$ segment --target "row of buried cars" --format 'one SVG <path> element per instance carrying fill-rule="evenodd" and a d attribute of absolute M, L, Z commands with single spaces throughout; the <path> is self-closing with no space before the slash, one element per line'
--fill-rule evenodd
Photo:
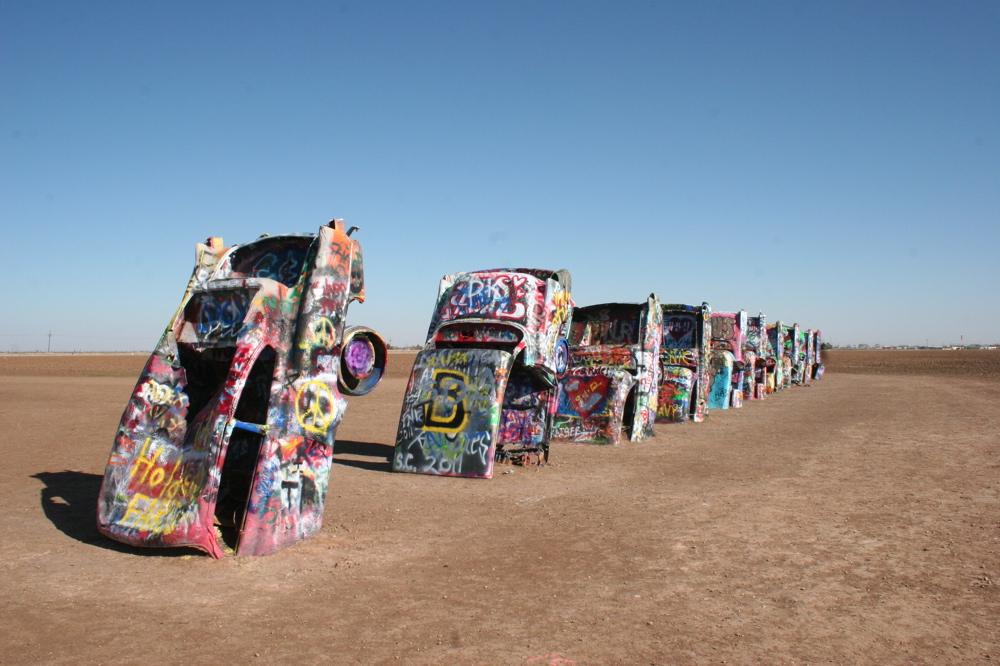
<path fill-rule="evenodd" d="M 349 396 L 364 396 L 376 387 L 386 371 L 387 345 L 373 329 L 345 324 L 349 303 L 364 300 L 363 251 L 342 220 L 334 220 L 316 233 L 270 236 L 227 248 L 218 237 L 197 246 L 196 265 L 180 305 L 141 374 L 121 420 L 106 469 L 98 504 L 98 528 L 108 537 L 135 546 L 192 546 L 220 558 L 226 553 L 263 555 L 316 534 L 321 527 L 336 435 Z M 610 444 L 651 438 L 655 424 L 703 421 L 708 410 L 738 408 L 743 402 L 821 377 L 820 333 L 740 313 L 712 312 L 709 305 L 661 304 L 654 293 L 643 302 L 575 307 L 568 270 L 500 269 L 446 275 L 441 282 L 425 344 L 416 356 L 402 404 L 391 468 L 399 472 L 490 478 L 497 463 L 540 464 L 549 459 L 550 442 Z"/>

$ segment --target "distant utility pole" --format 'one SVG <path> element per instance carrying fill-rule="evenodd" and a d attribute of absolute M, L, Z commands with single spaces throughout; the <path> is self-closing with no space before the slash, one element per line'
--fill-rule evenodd
<path fill-rule="evenodd" d="M 48 344 L 47 353 L 51 353 L 51 340 L 52 334 L 51 329 L 48 335 Z"/>

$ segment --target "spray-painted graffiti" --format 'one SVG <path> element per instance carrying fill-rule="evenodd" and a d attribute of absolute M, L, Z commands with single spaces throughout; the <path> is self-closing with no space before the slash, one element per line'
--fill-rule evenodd
<path fill-rule="evenodd" d="M 194 295 L 185 308 L 185 317 L 194 324 L 198 337 L 206 343 L 231 342 L 235 340 L 243 326 L 255 288 L 248 291 L 227 289 L 201 292 Z"/>
<path fill-rule="evenodd" d="M 697 347 L 697 340 L 699 328 L 698 318 L 696 314 L 685 313 L 666 315 L 664 321 L 664 338 L 663 345 L 664 349 L 680 349 L 689 350 Z"/>
<path fill-rule="evenodd" d="M 712 351 L 710 360 L 711 394 L 709 401 L 709 408 L 738 408 L 742 406 L 744 394 L 744 374 L 746 367 L 743 351 L 745 346 L 747 327 L 747 315 L 744 310 L 736 313 L 716 312 L 711 313 L 711 345 Z M 728 378 L 728 390 L 720 377 L 724 373 Z M 725 407 L 720 406 L 725 403 Z"/>
<path fill-rule="evenodd" d="M 554 421 L 554 437 L 571 442 L 618 444 L 624 435 L 626 440 L 640 441 L 653 436 L 653 425 L 656 419 L 660 378 L 660 349 L 664 335 L 663 317 L 657 297 L 651 294 L 646 303 L 636 304 L 615 303 L 578 308 L 574 311 L 569 343 L 569 369 L 560 382 L 559 398 Z"/>
<path fill-rule="evenodd" d="M 435 369 L 433 373 L 428 397 L 423 406 L 423 429 L 429 431 L 452 433 L 460 432 L 468 422 L 469 416 L 466 405 L 466 398 L 469 391 L 469 380 L 461 371 L 446 369 Z"/>
<path fill-rule="evenodd" d="M 696 373 L 694 369 L 677 365 L 664 365 L 659 391 L 657 410 L 657 422 L 686 422 L 689 417 L 691 400 L 696 380 Z"/>
<path fill-rule="evenodd" d="M 820 330 L 813 330 L 813 364 L 811 370 L 812 379 L 822 379 L 825 369 L 822 363 L 822 335 Z"/>
<path fill-rule="evenodd" d="M 565 341 L 570 321 L 569 272 L 534 269 L 503 269 L 444 276 L 424 349 L 418 354 L 410 378 L 399 423 L 393 465 L 394 471 L 489 478 L 496 461 L 542 462 L 548 459 L 550 433 L 556 397 L 555 378 L 565 369 Z"/>
<path fill-rule="evenodd" d="M 795 323 L 790 326 L 785 326 L 783 331 L 784 343 L 784 352 L 783 359 L 786 369 L 785 377 L 786 385 L 798 385 L 802 383 L 802 375 L 803 365 L 800 358 L 802 340 L 798 323 Z"/>
<path fill-rule="evenodd" d="M 573 350 L 572 363 L 574 367 L 599 367 L 610 366 L 633 370 L 637 370 L 638 362 L 636 357 L 637 351 L 630 346 L 623 347 L 611 347 L 605 346 L 579 347 Z"/>
<path fill-rule="evenodd" d="M 574 374 L 567 377 L 563 383 L 560 405 L 560 413 L 573 413 L 585 419 L 598 412 L 603 411 L 606 407 L 611 387 L 611 377 L 603 374 L 591 375 Z"/>
<path fill-rule="evenodd" d="M 773 325 L 767 325 L 766 329 L 769 346 L 768 370 L 770 375 L 768 381 L 772 387 L 771 392 L 780 391 L 785 387 L 785 380 L 784 365 L 782 361 L 784 354 L 784 341 L 783 334 L 784 326 L 780 320 Z"/>
<path fill-rule="evenodd" d="M 570 369 L 561 381 L 554 431 L 555 437 L 561 440 L 601 444 L 617 444 L 621 441 L 625 415 L 625 405 L 628 394 L 636 383 L 635 375 L 617 368 L 586 368 Z"/>
<path fill-rule="evenodd" d="M 772 354 L 766 331 L 766 319 L 763 313 L 759 313 L 757 317 L 747 317 L 747 329 L 744 344 L 744 358 L 745 362 L 744 383 L 744 396 L 750 399 L 762 399 L 766 396 L 768 383 L 774 384 L 768 376 L 774 366 L 773 359 L 769 364 L 768 359 Z"/>
<path fill-rule="evenodd" d="M 503 320 L 523 321 L 528 313 L 527 291 L 526 286 L 531 278 L 527 276 L 507 273 L 499 275 L 484 275 L 474 274 L 463 278 L 455 284 L 448 299 L 440 312 L 441 319 L 454 319 L 471 316 Z"/>
<path fill-rule="evenodd" d="M 688 366 L 696 366 L 699 358 L 698 350 L 694 349 L 661 349 L 661 362 L 665 365 Z"/>
<path fill-rule="evenodd" d="M 304 382 L 297 392 L 295 403 L 295 411 L 298 422 L 305 430 L 317 434 L 324 434 L 336 418 L 336 403 L 332 389 L 328 384 L 317 380 Z"/>
<path fill-rule="evenodd" d="M 678 423 L 690 420 L 696 422 L 703 421 L 708 407 L 709 377 L 708 353 L 711 336 L 711 308 L 707 302 L 697 306 L 678 304 L 665 304 L 661 306 L 664 321 L 663 344 L 659 355 L 662 373 L 656 419 L 657 423 Z"/>
<path fill-rule="evenodd" d="M 229 257 L 230 275 L 234 277 L 255 278 L 263 278 L 276 281 L 289 287 L 295 286 L 302 274 L 303 269 L 311 244 L 311 237 L 307 235 L 289 236 L 281 246 L 248 244 L 236 249 Z"/>
<path fill-rule="evenodd" d="M 487 343 L 496 343 L 516 345 L 520 339 L 520 335 L 517 329 L 507 326 L 490 326 L 477 324 L 457 323 L 449 325 L 438 330 L 436 336 L 436 341 L 443 343 L 447 342 L 474 343 L 478 344 Z"/>
<path fill-rule="evenodd" d="M 226 248 L 217 237 L 198 247 L 197 263 L 180 308 L 150 358 L 123 415 L 109 459 L 98 507 L 99 530 L 113 539 L 140 546 L 196 546 L 219 558 L 229 548 L 240 554 L 260 555 L 317 533 L 321 526 L 335 433 L 347 403 L 342 394 L 361 395 L 375 387 L 385 368 L 386 348 L 380 337 L 368 329 L 342 327 L 349 300 L 364 298 L 360 245 L 345 233 L 343 221 L 334 221 L 315 234 L 263 237 L 249 244 Z"/>
<path fill-rule="evenodd" d="M 393 467 L 397 471 L 480 477 L 488 476 L 492 469 L 494 447 L 500 422 L 500 405 L 513 357 L 505 351 L 472 349 L 462 351 L 429 349 L 418 354 L 402 410 Z"/>
<path fill-rule="evenodd" d="M 710 387 L 708 408 L 713 409 L 728 409 L 731 405 L 731 398 L 733 378 L 733 362 L 732 354 L 724 350 L 712 350 L 709 357 L 711 382 Z"/>

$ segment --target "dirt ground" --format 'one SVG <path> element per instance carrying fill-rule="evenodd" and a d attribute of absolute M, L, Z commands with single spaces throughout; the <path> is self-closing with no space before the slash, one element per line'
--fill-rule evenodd
<path fill-rule="evenodd" d="M 389 460 L 411 355 L 392 354 L 388 379 L 370 396 L 353 399 L 339 433 L 324 528 L 318 537 L 267 557 L 214 560 L 196 551 L 133 549 L 100 537 L 95 526 L 97 495 L 116 426 L 147 355 L 0 355 L 0 439 L 5 467 L 0 477 L 0 663 L 276 663 L 294 660 L 310 663 L 412 664 L 997 663 L 1000 656 L 1000 351 L 850 352 L 828 352 L 826 378 L 735 410 L 713 411 L 705 423 L 658 427 L 655 440 L 613 447 L 556 445 L 547 468 L 504 467 L 491 481 L 391 474 Z"/>

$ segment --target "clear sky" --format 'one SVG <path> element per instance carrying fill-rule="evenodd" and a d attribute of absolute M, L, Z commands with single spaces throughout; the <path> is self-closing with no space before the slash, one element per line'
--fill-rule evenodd
<path fill-rule="evenodd" d="M 576 304 L 642 300 L 653 291 L 665 302 L 710 303 L 716 311 L 741 309 L 824 331 L 825 340 L 838 344 L 1000 343 L 1000 2 L 545 2 L 26 2 L 0 1 L 0 351 L 45 349 L 60 350 L 151 350 L 178 304 L 192 269 L 195 243 L 214 235 L 239 244 L 265 233 L 312 232 L 335 216 L 362 228 L 368 301 L 351 307 L 349 323 L 371 325 L 395 345 L 423 343 L 440 277 L 445 273 L 516 265 L 571 270 Z"/>

